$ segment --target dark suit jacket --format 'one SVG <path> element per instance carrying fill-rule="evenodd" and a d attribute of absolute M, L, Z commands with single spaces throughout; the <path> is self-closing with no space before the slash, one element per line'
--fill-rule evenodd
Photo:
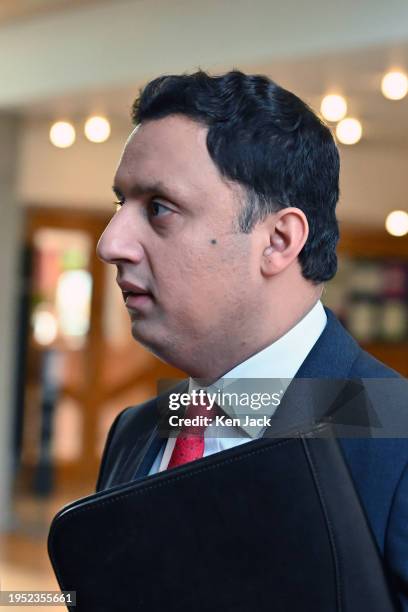
<path fill-rule="evenodd" d="M 408 612 L 408 440 L 405 436 L 389 438 L 339 438 L 341 448 L 379 549 L 403 606 L 404 612 Z M 405 397 L 401 400 L 401 386 L 398 399 L 392 391 L 393 381 L 405 383 L 398 374 L 362 350 L 342 326 L 330 310 L 326 309 L 328 319 L 326 327 L 296 375 L 300 379 L 320 378 L 325 379 L 394 379 L 391 384 L 391 392 L 387 392 L 386 380 L 381 386 L 382 391 L 374 402 L 375 413 L 384 419 L 396 409 L 401 413 L 401 406 L 407 407 L 406 387 L 402 387 Z M 159 402 L 155 398 L 137 406 L 128 407 L 117 416 L 108 434 L 97 484 L 98 491 L 147 475 L 163 441 L 158 434 L 158 423 L 162 415 Z M 171 391 L 186 391 L 188 381 L 184 381 Z"/>

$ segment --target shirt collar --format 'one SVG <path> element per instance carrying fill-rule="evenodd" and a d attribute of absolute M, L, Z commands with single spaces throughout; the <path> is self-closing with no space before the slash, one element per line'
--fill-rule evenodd
<path fill-rule="evenodd" d="M 319 299 L 312 308 L 299 322 L 280 338 L 267 347 L 247 359 L 233 368 L 219 379 L 210 385 L 204 386 L 197 380 L 190 377 L 188 393 L 203 388 L 210 393 L 221 393 L 228 387 L 234 386 L 234 392 L 239 386 L 239 381 L 243 379 L 276 379 L 276 391 L 285 391 L 324 329 L 327 319 L 322 303 Z M 239 407 L 232 404 L 228 405 L 224 404 L 221 408 L 230 416 L 239 416 Z M 259 430 L 253 426 L 245 427 L 241 425 L 241 429 L 252 436 L 259 434 Z M 277 406 L 267 406 L 268 410 L 264 410 L 258 414 L 272 415 Z"/>

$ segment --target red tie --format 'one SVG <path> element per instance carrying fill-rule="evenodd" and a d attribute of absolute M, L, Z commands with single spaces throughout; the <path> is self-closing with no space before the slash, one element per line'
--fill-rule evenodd
<path fill-rule="evenodd" d="M 180 434 L 178 436 L 168 464 L 167 469 L 175 467 L 202 457 L 204 453 L 204 432 L 208 424 L 207 420 L 207 424 L 182 427 Z M 188 404 L 184 417 L 186 418 L 203 417 L 213 420 L 216 411 L 215 404 L 209 409 L 210 405 L 206 394 L 203 402 L 200 395 L 198 405 Z"/>

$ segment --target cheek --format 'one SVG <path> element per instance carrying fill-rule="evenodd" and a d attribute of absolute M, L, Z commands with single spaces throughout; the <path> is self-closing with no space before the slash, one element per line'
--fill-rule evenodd
<path fill-rule="evenodd" d="M 213 313 L 222 309 L 223 305 L 233 308 L 237 306 L 236 302 L 242 301 L 253 285 L 253 277 L 251 259 L 248 249 L 248 244 L 241 239 L 230 241 L 226 238 L 216 244 L 210 244 L 210 237 L 205 248 L 178 246 L 165 254 L 161 260 L 157 259 L 154 272 L 158 288 L 158 294 L 165 308 L 178 315 L 182 312 L 199 315 L 203 312 Z"/>

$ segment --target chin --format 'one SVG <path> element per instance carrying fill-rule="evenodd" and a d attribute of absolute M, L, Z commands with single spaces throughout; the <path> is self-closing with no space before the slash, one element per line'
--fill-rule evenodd
<path fill-rule="evenodd" d="M 147 349 L 153 353 L 153 348 L 154 342 L 151 333 L 143 333 L 143 329 L 142 331 L 140 321 L 133 321 L 131 328 L 132 337 L 139 343 Z"/>
<path fill-rule="evenodd" d="M 135 322 L 132 326 L 132 335 L 135 340 L 162 362 L 186 372 L 189 365 L 188 356 L 186 360 L 186 354 L 180 355 L 180 352 L 175 349 L 175 345 L 168 336 L 167 333 L 164 339 L 157 333 L 153 334 L 151 331 L 149 334 L 145 333 L 141 329 L 140 322 Z"/>
<path fill-rule="evenodd" d="M 154 333 L 150 330 L 143 330 L 143 324 L 140 320 L 132 322 L 132 335 L 135 340 L 150 352 L 164 362 L 169 363 L 165 356 L 165 351 L 163 346 L 160 342 L 160 338 L 158 333 Z"/>

